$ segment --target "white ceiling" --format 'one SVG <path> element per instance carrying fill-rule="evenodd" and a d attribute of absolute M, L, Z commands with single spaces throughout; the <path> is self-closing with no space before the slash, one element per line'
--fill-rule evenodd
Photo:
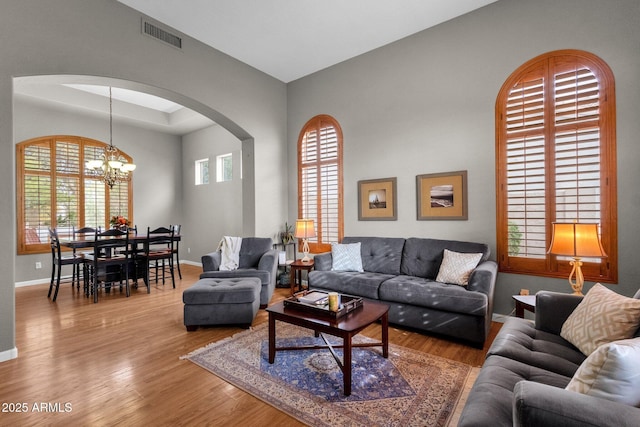
<path fill-rule="evenodd" d="M 83 82 L 83 77 L 57 76 L 30 76 L 15 78 L 13 83 L 14 95 L 19 100 L 73 113 L 105 118 L 109 116 L 109 86 L 101 84 L 100 78 L 90 78 L 91 83 Z M 123 122 L 138 127 L 180 136 L 215 124 L 212 120 L 192 110 L 160 97 L 123 88 L 113 87 L 112 91 L 114 123 Z"/>
<path fill-rule="evenodd" d="M 239 0 L 121 0 L 117 0 L 152 18 L 209 45 L 286 83 L 400 39 L 494 2 L 498 0 Z"/>
<path fill-rule="evenodd" d="M 494 2 L 498 0 L 224 0 L 118 0 L 161 23 L 199 40 L 286 83 L 372 50 Z M 213 125 L 213 121 L 193 111 L 164 99 L 130 90 L 113 87 L 113 120 L 122 120 L 141 127 L 177 135 L 182 135 Z M 14 79 L 14 93 L 20 99 L 80 113 L 105 116 L 109 114 L 108 86 L 96 82 L 74 85 L 64 79 L 42 76 Z"/>

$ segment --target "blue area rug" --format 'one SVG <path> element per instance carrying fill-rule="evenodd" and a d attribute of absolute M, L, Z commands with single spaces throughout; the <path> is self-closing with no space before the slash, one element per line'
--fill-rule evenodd
<path fill-rule="evenodd" d="M 213 343 L 184 357 L 240 388 L 311 426 L 444 426 L 451 422 L 457 405 L 461 403 L 461 397 L 472 384 L 478 369 L 461 363 L 390 344 L 388 359 L 383 358 L 379 347 L 353 348 L 352 394 L 344 397 L 342 372 L 328 350 L 277 351 L 274 365 L 268 363 L 268 333 L 266 323 L 254 329 L 242 332 L 228 339 Z M 323 345 L 322 339 L 314 337 L 311 331 L 280 322 L 277 326 L 277 346 Z M 359 335 L 354 338 L 354 342 L 375 341 Z M 340 340 L 333 338 L 332 343 L 338 344 Z M 342 357 L 341 350 L 337 350 L 338 356 Z"/>

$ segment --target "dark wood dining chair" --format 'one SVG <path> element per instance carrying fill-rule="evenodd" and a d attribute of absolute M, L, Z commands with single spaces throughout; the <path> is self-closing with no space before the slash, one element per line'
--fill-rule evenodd
<path fill-rule="evenodd" d="M 72 265 L 72 275 L 71 284 L 73 288 L 76 281 L 78 281 L 78 290 L 79 288 L 79 278 L 76 274 L 78 266 L 83 263 L 83 257 L 75 254 L 67 255 L 63 256 L 62 253 L 60 241 L 56 229 L 49 228 L 49 236 L 52 259 L 52 269 L 50 285 L 48 293 L 48 297 L 49 299 L 55 286 L 55 290 L 52 301 L 56 301 L 61 281 L 61 277 L 62 267 L 66 265 Z"/>
<path fill-rule="evenodd" d="M 180 280 L 182 280 L 182 276 L 180 266 L 179 245 L 181 241 L 177 240 L 174 243 L 174 245 L 173 252 L 175 256 L 175 260 L 174 261 L 177 268 L 178 273 Z M 169 229 L 173 230 L 174 236 L 179 236 L 181 232 L 181 225 L 179 224 L 173 224 L 175 225 L 170 225 Z"/>
<path fill-rule="evenodd" d="M 96 232 L 93 249 L 93 253 L 84 256 L 85 289 L 88 295 L 93 294 L 94 299 L 94 303 L 98 303 L 98 292 L 99 288 L 105 288 L 106 292 L 112 290 L 117 282 L 121 291 L 124 286 L 127 295 L 125 296 L 130 297 L 129 272 L 133 261 L 131 257 L 129 235 L 126 231 L 115 229 L 110 229 L 103 232 Z"/>
<path fill-rule="evenodd" d="M 169 271 L 173 287 L 175 289 L 175 282 L 173 258 L 174 258 L 174 230 L 164 227 L 160 227 L 152 230 L 148 226 L 147 231 L 147 237 L 144 244 L 144 259 L 147 266 L 145 278 L 145 284 L 150 285 L 152 278 L 158 283 L 161 270 L 162 276 L 162 284 L 165 285 L 165 277 L 167 270 Z"/>
<path fill-rule="evenodd" d="M 78 240 L 82 238 L 93 238 L 96 232 L 100 232 L 100 227 L 96 228 L 92 227 L 83 227 L 76 229 L 74 225 L 72 232 L 72 236 L 74 241 Z M 81 259 L 80 261 L 74 265 L 74 274 L 77 280 L 76 283 L 78 291 L 80 285 L 82 266 L 83 263 Z M 78 252 L 76 246 L 73 246 L 73 255 L 84 259 L 84 255 L 92 253 L 91 251 L 86 251 Z"/>

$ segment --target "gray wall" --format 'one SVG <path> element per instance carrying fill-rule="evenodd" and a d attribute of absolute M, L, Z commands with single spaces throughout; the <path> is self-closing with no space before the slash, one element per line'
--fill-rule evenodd
<path fill-rule="evenodd" d="M 182 230 L 185 237 L 180 245 L 181 257 L 199 263 L 201 255 L 214 251 L 223 235 L 243 236 L 242 217 L 239 213 L 243 211 L 242 198 L 241 162 L 240 141 L 223 128 L 215 126 L 183 136 L 183 192 L 184 220 Z M 233 160 L 233 181 L 216 183 L 216 156 L 232 152 Z M 209 158 L 210 183 L 206 185 L 195 185 L 195 160 Z M 269 237 L 268 233 L 263 237 Z"/>
<path fill-rule="evenodd" d="M 47 75 L 70 75 L 108 77 L 120 83 L 114 85 L 147 92 L 172 100 L 202 113 L 229 130 L 241 140 L 246 168 L 243 183 L 243 231 L 260 235 L 272 235 L 286 217 L 286 114 L 286 85 L 222 53 L 184 36 L 181 51 L 142 35 L 140 29 L 141 14 L 113 0 L 59 0 L 54 7 L 44 7 L 41 0 L 12 1 L 0 15 L 0 157 L 0 199 L 12 202 L 0 204 L 0 217 L 13 226 L 0 229 L 0 237 L 4 244 L 0 248 L 0 361 L 15 356 L 15 273 L 16 267 L 14 118 L 12 92 L 12 77 Z M 143 153 L 134 146 L 126 149 L 141 167 Z"/>
<path fill-rule="evenodd" d="M 154 227 L 182 222 L 182 190 L 181 137 L 164 133 L 147 130 L 121 122 L 114 116 L 113 144 L 131 156 L 138 167 L 134 173 L 134 198 L 133 203 L 135 215 L 133 220 L 140 233 L 145 232 L 147 226 Z M 14 135 L 16 143 L 33 138 L 48 135 L 77 135 L 91 138 L 109 143 L 109 123 L 108 118 L 95 117 L 66 109 L 60 109 L 55 106 L 44 106 L 35 104 L 31 98 L 22 96 L 14 98 Z M 45 254 L 16 256 L 16 264 L 15 279 L 16 283 L 47 279 L 50 275 L 50 254 Z M 43 268 L 39 270 L 35 269 L 35 261 L 42 261 Z"/>
<path fill-rule="evenodd" d="M 289 196 L 289 218 L 295 218 L 297 207 L 296 143 L 299 132 L 306 121 L 318 114 L 330 114 L 339 121 L 344 134 L 345 235 L 415 236 L 477 241 L 489 243 L 495 256 L 496 239 L 495 210 L 495 130 L 494 109 L 497 94 L 505 80 L 518 66 L 537 55 L 553 50 L 570 48 L 591 51 L 608 63 L 615 75 L 617 91 L 619 230 L 619 284 L 611 287 L 624 295 L 633 295 L 640 282 L 640 266 L 634 258 L 640 252 L 639 225 L 636 219 L 640 197 L 638 165 L 640 161 L 639 135 L 640 87 L 637 82 L 640 71 L 640 3 L 636 0 L 501 0 L 484 8 L 288 84 Z M 469 221 L 417 221 L 415 177 L 420 174 L 444 172 L 467 169 L 469 182 Z M 398 177 L 398 220 L 374 222 L 357 220 L 357 183 L 360 179 Z M 524 287 L 534 291 L 545 289 L 566 292 L 570 290 L 566 280 L 499 274 L 495 304 L 496 313 L 509 313 L 513 307 L 511 296 Z"/>

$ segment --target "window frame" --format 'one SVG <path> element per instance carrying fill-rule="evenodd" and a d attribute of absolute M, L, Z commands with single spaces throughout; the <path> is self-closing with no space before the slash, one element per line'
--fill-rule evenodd
<path fill-rule="evenodd" d="M 560 70 L 568 64 L 575 63 L 588 68 L 597 78 L 599 91 L 598 112 L 600 185 L 599 192 L 601 242 L 608 256 L 600 262 L 590 262 L 583 260 L 583 271 L 585 280 L 616 284 L 618 277 L 617 230 L 617 193 L 615 83 L 612 71 L 603 60 L 589 52 L 568 49 L 545 53 L 526 62 L 515 70 L 505 82 L 499 92 L 496 102 L 496 196 L 497 255 L 499 272 L 559 278 L 567 278 L 572 268 L 569 264 L 570 259 L 549 254 L 542 258 L 531 258 L 509 255 L 509 228 L 507 182 L 508 165 L 507 160 L 506 103 L 511 90 L 520 82 L 525 81 L 527 76 L 542 75 L 544 82 L 543 108 L 545 117 L 543 131 L 545 156 L 544 165 L 544 202 L 545 254 L 550 245 L 552 224 L 556 219 L 556 176 L 559 166 L 555 167 L 554 150 L 556 146 L 556 127 L 561 128 L 552 117 L 557 110 L 553 103 L 554 69 Z M 576 132 L 582 128 L 576 124 Z M 557 222 L 569 222 L 559 218 Z"/>
<path fill-rule="evenodd" d="M 204 159 L 195 160 L 195 185 L 197 186 L 204 185 L 208 185 L 210 182 L 210 171 L 209 164 L 210 166 L 209 158 L 202 158 Z M 207 172 L 206 174 L 204 173 L 205 167 L 204 168 L 205 163 Z"/>
<path fill-rule="evenodd" d="M 219 183 L 225 182 L 229 182 L 233 181 L 233 170 L 234 166 L 233 157 L 233 153 L 224 153 L 216 156 L 216 182 Z M 230 162 L 230 176 L 227 177 L 225 174 L 225 166 L 227 162 Z"/>
<path fill-rule="evenodd" d="M 307 216 L 307 219 L 314 219 L 317 237 L 309 239 L 310 253 L 320 253 L 330 251 L 332 242 L 325 239 L 323 229 L 322 183 L 320 170 L 321 166 L 335 165 L 337 169 L 337 184 L 335 188 L 337 195 L 337 217 L 334 224 L 337 228 L 337 243 L 341 242 L 344 234 L 343 155 L 343 136 L 341 127 L 336 119 L 323 113 L 312 118 L 302 127 L 299 135 L 297 147 L 298 153 L 297 161 L 298 167 L 298 218 L 305 217 L 304 206 L 307 197 L 304 193 L 303 182 L 303 167 L 315 167 L 316 185 L 318 195 L 315 208 L 317 212 L 317 216 Z M 320 153 L 321 144 L 317 144 L 316 153 L 316 161 L 311 162 L 302 160 L 305 150 L 303 146 L 306 134 L 315 130 L 321 139 L 321 129 L 327 124 L 331 125 L 335 130 L 337 142 L 336 151 L 336 159 L 322 161 Z"/>
<path fill-rule="evenodd" d="M 89 138 L 70 135 L 48 135 L 23 141 L 16 144 L 16 181 L 17 215 L 16 221 L 17 227 L 17 255 L 46 253 L 51 250 L 48 241 L 35 244 L 27 244 L 27 234 L 25 200 L 25 183 L 27 175 L 37 175 L 49 177 L 51 181 L 51 189 L 56 188 L 55 182 L 58 177 L 75 177 L 78 181 L 78 218 L 72 225 L 78 228 L 86 226 L 85 209 L 85 190 L 89 181 L 96 181 L 97 179 L 89 173 L 86 167 L 86 161 L 92 159 L 85 159 L 85 146 L 90 150 L 103 149 L 110 144 Z M 78 159 L 79 173 L 59 173 L 56 169 L 56 142 L 66 142 L 77 144 L 79 148 Z M 47 146 L 49 150 L 49 170 L 31 171 L 27 172 L 25 168 L 25 149 L 35 145 Z M 104 217 L 100 225 L 104 228 L 109 228 L 109 222 L 111 215 L 122 215 L 121 211 L 117 213 L 111 207 L 111 191 L 117 199 L 121 190 L 121 186 L 116 186 L 112 191 L 107 184 L 104 184 Z M 46 226 L 57 227 L 57 194 L 53 190 L 50 195 L 50 212 Z M 130 180 L 125 183 L 127 194 L 126 216 L 133 224 L 133 182 Z M 118 149 L 120 155 L 128 162 L 133 162 L 133 158 Z"/>

